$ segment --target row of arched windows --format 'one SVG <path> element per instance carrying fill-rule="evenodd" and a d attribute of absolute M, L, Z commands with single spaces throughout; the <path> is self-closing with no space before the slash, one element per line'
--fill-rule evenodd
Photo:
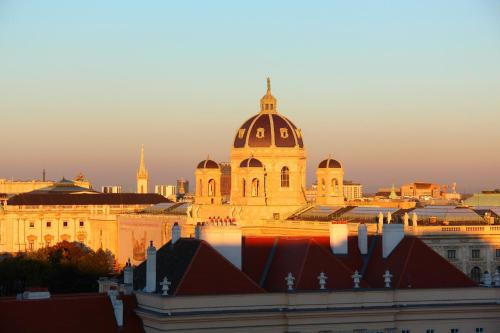
<path fill-rule="evenodd" d="M 216 183 L 214 179 L 210 179 L 208 182 L 208 188 L 207 186 L 208 191 L 207 195 L 210 197 L 214 197 L 216 192 Z M 200 196 L 203 195 L 203 182 L 201 178 L 199 181 L 199 194 Z"/>
<path fill-rule="evenodd" d="M 281 187 L 288 188 L 290 185 L 290 175 L 289 168 L 285 166 L 281 169 Z M 259 186 L 259 181 L 256 177 L 252 181 L 251 185 L 251 189 L 250 193 L 252 197 L 256 197 L 259 196 L 260 189 Z M 242 181 L 242 191 L 243 197 L 245 197 L 247 192 L 246 187 L 246 181 L 244 178 Z"/>
<path fill-rule="evenodd" d="M 331 188 L 331 193 L 338 193 L 340 189 L 339 185 L 339 181 L 335 178 L 334 178 L 332 179 L 331 180 L 331 184 L 330 190 Z M 321 179 L 321 189 L 324 193 L 326 190 L 326 183 L 325 179 Z"/>
<path fill-rule="evenodd" d="M 259 181 L 257 178 L 253 178 L 251 184 L 251 188 L 250 195 L 253 197 L 258 197 L 260 192 L 259 185 L 260 182 Z M 244 178 L 242 181 L 242 196 L 245 197 L 247 192 L 246 187 L 246 181 Z"/>
<path fill-rule="evenodd" d="M 470 274 L 471 279 L 479 283 L 481 280 L 483 273 L 482 273 L 480 268 L 476 266 L 472 268 Z M 500 273 L 500 266 L 498 266 L 497 269 Z M 488 272 L 489 271 L 485 271 L 484 274 L 487 274 Z"/>

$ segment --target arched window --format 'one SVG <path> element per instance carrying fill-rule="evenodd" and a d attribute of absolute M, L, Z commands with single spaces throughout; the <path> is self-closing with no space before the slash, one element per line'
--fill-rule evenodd
<path fill-rule="evenodd" d="M 246 182 L 244 178 L 242 181 L 242 197 L 245 197 L 246 195 Z"/>
<path fill-rule="evenodd" d="M 334 177 L 331 181 L 331 189 L 332 193 L 338 193 L 338 180 L 335 178 Z"/>
<path fill-rule="evenodd" d="M 199 181 L 199 195 L 201 196 L 203 195 L 202 190 L 202 183 L 203 185 L 201 178 Z"/>
<path fill-rule="evenodd" d="M 257 197 L 259 194 L 259 180 L 256 178 L 255 177 L 252 181 L 251 188 L 251 193 L 252 197 Z"/>
<path fill-rule="evenodd" d="M 281 187 L 289 187 L 289 168 L 285 166 L 281 169 Z"/>
<path fill-rule="evenodd" d="M 473 267 L 470 274 L 471 279 L 479 283 L 481 279 L 481 270 L 480 268 L 476 266 L 477 267 Z"/>
<path fill-rule="evenodd" d="M 45 244 L 46 247 L 50 247 L 52 243 L 52 241 L 54 237 L 51 235 L 48 234 L 44 236 Z"/>
<path fill-rule="evenodd" d="M 211 197 L 215 196 L 215 189 L 216 191 L 215 185 L 216 187 L 215 181 L 214 179 L 210 179 L 208 183 L 208 196 Z"/>
<path fill-rule="evenodd" d="M 321 179 L 321 189 L 324 193 L 326 186 L 326 184 L 324 179 Z"/>

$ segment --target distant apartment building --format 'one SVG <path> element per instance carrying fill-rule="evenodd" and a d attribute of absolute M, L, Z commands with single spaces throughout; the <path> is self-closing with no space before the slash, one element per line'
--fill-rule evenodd
<path fill-rule="evenodd" d="M 105 186 L 102 186 L 101 188 L 101 192 L 104 193 L 122 193 L 122 186 L 118 185 L 109 185 Z"/>
<path fill-rule="evenodd" d="M 439 199 L 444 198 L 447 191 L 447 186 L 445 185 L 431 183 L 425 182 L 415 182 L 407 184 L 401 186 L 401 197 L 407 197 L 419 199 Z"/>
<path fill-rule="evenodd" d="M 352 200 L 361 199 L 363 196 L 362 189 L 362 185 L 358 183 L 356 183 L 352 181 L 344 181 L 343 184 L 343 191 L 344 197 L 348 200 Z"/>
<path fill-rule="evenodd" d="M 158 194 L 159 194 L 167 198 L 178 195 L 177 194 L 177 186 L 175 185 L 155 185 L 155 193 Z"/>
<path fill-rule="evenodd" d="M 177 194 L 182 195 L 189 193 L 189 181 L 183 178 L 181 178 L 177 180 Z"/>

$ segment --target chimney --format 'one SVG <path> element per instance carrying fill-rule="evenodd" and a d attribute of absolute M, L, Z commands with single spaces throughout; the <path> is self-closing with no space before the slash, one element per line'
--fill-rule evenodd
<path fill-rule="evenodd" d="M 366 255 L 368 252 L 368 236 L 367 227 L 364 223 L 360 223 L 358 226 L 358 245 L 360 252 L 362 255 Z"/>
<path fill-rule="evenodd" d="M 384 222 L 383 224 L 384 219 L 383 214 L 382 212 L 379 212 L 378 216 L 377 229 L 377 233 L 380 234 L 382 233 L 382 229 Z"/>
<path fill-rule="evenodd" d="M 172 244 L 175 244 L 181 237 L 181 229 L 177 222 L 175 222 L 172 228 L 172 236 L 171 240 Z"/>
<path fill-rule="evenodd" d="M 418 226 L 418 217 L 416 213 L 414 212 L 413 211 L 412 218 L 412 224 L 414 231 Z"/>
<path fill-rule="evenodd" d="M 330 242 L 330 246 L 333 253 L 337 255 L 344 255 L 348 254 L 348 226 L 346 222 L 340 221 L 333 221 L 329 226 Z"/>
<path fill-rule="evenodd" d="M 404 229 L 407 230 L 409 226 L 409 216 L 407 212 L 405 212 L 403 218 Z"/>
<path fill-rule="evenodd" d="M 149 292 L 152 293 L 156 291 L 156 249 L 153 245 L 153 241 L 150 241 L 150 245 L 147 249 L 146 276 L 146 286 L 144 290 L 145 292 Z"/>
<path fill-rule="evenodd" d="M 200 222 L 198 222 L 195 228 L 195 238 L 197 239 L 201 239 L 201 230 L 202 226 Z"/>
<path fill-rule="evenodd" d="M 132 292 L 133 288 L 133 267 L 132 269 L 130 258 L 129 258 L 125 266 L 124 271 L 124 278 L 125 290 L 127 294 L 130 294 Z"/>
<path fill-rule="evenodd" d="M 23 292 L 22 297 L 22 299 L 36 300 L 43 299 L 50 299 L 50 293 L 47 288 L 28 288 L 27 290 Z"/>
<path fill-rule="evenodd" d="M 117 298 L 118 294 L 119 294 L 117 290 L 109 290 L 108 292 L 108 296 L 109 296 L 113 307 L 115 318 L 118 326 L 121 327 L 123 326 L 123 302 L 122 300 Z"/>
<path fill-rule="evenodd" d="M 401 241 L 404 237 L 404 231 L 403 224 L 383 224 L 382 240 L 383 258 L 387 258 L 396 247 Z"/>
<path fill-rule="evenodd" d="M 217 225 L 214 224 L 201 226 L 200 239 L 205 241 L 208 243 L 236 267 L 241 270 L 242 266 L 242 233 L 240 227 L 234 224 L 222 224 Z"/>

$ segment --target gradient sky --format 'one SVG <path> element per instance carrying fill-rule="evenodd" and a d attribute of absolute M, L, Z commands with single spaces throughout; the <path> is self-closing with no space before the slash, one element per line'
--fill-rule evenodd
<path fill-rule="evenodd" d="M 278 110 L 302 128 L 308 155 L 308 181 L 313 181 L 316 164 L 330 153 L 343 162 L 347 179 L 362 182 L 367 190 L 418 180 L 446 183 L 457 182 L 459 191 L 468 192 L 500 186 L 500 1 L 247 1 L 60 1 L 0 0 L 0 178 L 28 179 L 41 177 L 41 169 L 46 167 L 49 178 L 72 177 L 81 170 L 99 189 L 102 184 L 134 185 L 140 147 L 144 143 L 151 184 L 170 183 L 182 176 L 192 180 L 195 164 L 209 153 L 215 160 L 228 161 L 231 143 L 238 126 L 259 110 L 259 99 L 265 92 L 265 77 L 271 76 L 273 93 L 278 99 Z"/>

